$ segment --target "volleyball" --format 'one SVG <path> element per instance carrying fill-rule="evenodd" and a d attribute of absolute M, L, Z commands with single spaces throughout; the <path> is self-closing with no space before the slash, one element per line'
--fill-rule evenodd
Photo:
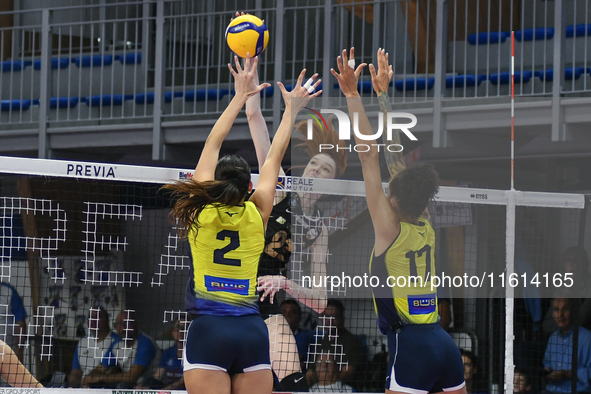
<path fill-rule="evenodd" d="M 251 15 L 241 15 L 231 21 L 226 30 L 226 40 L 230 49 L 240 57 L 245 58 L 247 53 L 252 57 L 257 56 L 264 51 L 268 43 L 269 37 L 268 31 L 264 22 L 258 17 Z"/>

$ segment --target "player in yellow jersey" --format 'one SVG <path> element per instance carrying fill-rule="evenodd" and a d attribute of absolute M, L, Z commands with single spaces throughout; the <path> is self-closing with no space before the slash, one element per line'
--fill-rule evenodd
<path fill-rule="evenodd" d="M 188 393 L 270 393 L 272 388 L 272 375 L 269 356 L 269 344 L 267 328 L 258 311 L 256 290 L 259 259 L 264 247 L 265 228 L 272 209 L 279 168 L 288 145 L 295 116 L 312 98 L 320 95 L 321 91 L 311 94 L 302 85 L 305 69 L 300 74 L 295 88 L 290 93 L 278 82 L 285 104 L 285 111 L 264 165 L 261 169 L 257 187 L 249 200 L 244 200 L 252 186 L 250 179 L 250 169 L 245 160 L 238 156 L 226 156 L 218 160 L 221 144 L 228 134 L 236 117 L 248 98 L 270 85 L 266 83 L 258 85 L 252 82 L 258 59 L 251 60 L 247 55 L 243 69 L 236 56 L 236 71 L 228 64 L 235 81 L 235 95 L 209 134 L 203 149 L 192 180 L 176 182 L 164 187 L 173 191 L 177 200 L 170 215 L 180 227 L 180 233 L 188 239 L 190 247 L 191 273 L 185 300 L 187 311 L 195 317 L 188 330 L 183 362 L 185 383 Z M 314 88 L 321 82 L 316 79 Z"/>
<path fill-rule="evenodd" d="M 367 152 L 359 151 L 366 192 L 367 203 L 375 233 L 375 243 L 370 265 L 371 275 L 378 276 L 382 284 L 391 279 L 397 280 L 396 285 L 374 288 L 374 299 L 380 330 L 387 335 L 390 354 L 388 375 L 386 381 L 386 393 L 407 393 L 414 394 L 444 392 L 458 394 L 466 393 L 461 355 L 453 340 L 441 327 L 437 321 L 437 295 L 431 289 L 430 279 L 435 273 L 434 251 L 435 247 L 434 231 L 424 215 L 429 202 L 435 195 L 438 189 L 438 175 L 430 165 L 421 165 L 402 170 L 390 180 L 387 197 L 382 188 L 378 146 L 361 139 L 355 134 L 356 143 L 372 146 Z M 347 100 L 351 119 L 357 114 L 359 132 L 366 135 L 374 135 L 357 90 L 358 78 L 365 64 L 361 64 L 355 70 L 348 66 L 347 52 L 343 50 L 342 55 L 337 58 L 338 72 L 331 70 Z M 384 52 L 378 51 L 379 73 L 371 65 L 372 83 L 385 76 L 387 86 L 392 76 L 392 69 L 383 63 Z M 354 55 L 352 47 L 350 57 Z"/>

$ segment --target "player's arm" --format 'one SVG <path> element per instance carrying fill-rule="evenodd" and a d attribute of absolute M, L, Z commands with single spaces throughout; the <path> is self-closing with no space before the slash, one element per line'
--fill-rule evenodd
<path fill-rule="evenodd" d="M 378 65 L 378 71 L 376 72 L 374 64 L 370 64 L 369 67 L 372 80 L 372 85 L 377 96 L 383 118 L 383 124 L 387 125 L 388 113 L 393 111 L 388 93 L 390 82 L 393 75 L 392 65 L 389 65 L 388 53 L 383 49 L 379 48 L 377 53 Z M 402 153 L 397 151 L 392 152 L 388 149 L 384 149 L 384 155 L 391 180 L 396 175 L 407 167 Z M 387 133 L 382 133 L 382 140 L 385 145 L 394 144 L 401 145 L 400 131 L 397 129 L 392 130 L 391 140 L 387 140 Z M 426 209 L 420 217 L 430 221 L 428 209 Z"/>
<path fill-rule="evenodd" d="M 197 181 L 202 181 L 213 180 L 221 146 L 229 132 L 238 114 L 250 96 L 257 94 L 264 88 L 270 86 L 268 83 L 261 84 L 252 89 L 250 84 L 254 75 L 258 61 L 257 56 L 253 60 L 248 57 L 245 60 L 245 66 L 242 70 L 237 56 L 235 58 L 236 72 L 229 63 L 228 66 L 235 80 L 235 94 L 229 104 L 213 127 L 206 141 L 194 174 L 193 179 Z"/>
<path fill-rule="evenodd" d="M 388 61 L 388 55 L 385 50 L 380 48 L 377 53 L 378 67 L 377 73 L 374 64 L 369 65 L 373 88 L 378 98 L 383 119 L 384 125 L 387 124 L 388 113 L 393 111 L 388 93 L 389 86 L 393 75 L 392 67 Z M 384 153 L 389 173 L 391 178 L 401 171 L 406 167 L 402 152 L 391 152 L 385 148 Z M 387 133 L 383 133 L 382 138 L 384 144 L 401 144 L 400 133 L 398 129 L 392 130 L 392 140 L 387 140 Z"/>
<path fill-rule="evenodd" d="M 327 303 L 327 292 L 326 287 L 322 285 L 325 277 L 326 279 L 326 260 L 328 252 L 328 230 L 323 225 L 321 233 L 310 248 L 311 270 L 310 283 L 303 279 L 302 286 L 296 282 L 281 275 L 270 275 L 259 277 L 257 291 L 262 292 L 261 301 L 268 297 L 273 304 L 275 294 L 280 290 L 283 290 L 303 304 L 321 314 L 325 310 Z"/>
<path fill-rule="evenodd" d="M 256 94 L 248 98 L 246 105 L 246 113 L 251 136 L 255 149 L 259 170 L 261 170 L 270 149 L 271 143 L 266 121 L 263 116 L 260 106 L 260 94 Z M 275 204 L 282 200 L 285 196 L 285 192 L 277 193 L 274 199 Z M 255 68 L 255 74 L 253 80 L 255 85 L 259 85 L 258 73 Z M 279 166 L 279 176 L 285 176 L 282 166 Z"/>
<path fill-rule="evenodd" d="M 260 95 L 254 94 L 247 99 L 245 112 L 247 117 L 251 137 L 255 148 L 259 170 L 261 169 L 271 145 L 267 125 L 262 113 L 260 105 Z M 255 87 L 259 85 L 259 80 L 257 68 L 255 66 L 253 78 L 250 83 L 251 90 L 254 90 Z M 242 12 L 236 12 L 235 17 L 249 14 Z M 283 170 L 280 168 L 280 174 L 284 175 Z"/>
<path fill-rule="evenodd" d="M 372 221 L 376 238 L 375 243 L 376 248 L 375 252 L 378 256 L 387 248 L 398 235 L 400 231 L 400 225 L 399 220 L 382 189 L 381 172 L 379 162 L 379 152 L 376 146 L 371 146 L 367 152 L 359 152 L 359 157 L 361 162 L 368 207 Z M 364 64 L 359 65 L 355 71 L 348 66 L 347 53 L 345 49 L 337 59 L 338 73 L 333 69 L 330 70 L 337 80 L 342 92 L 347 98 L 347 104 L 351 118 L 357 112 L 359 130 L 361 134 L 368 135 L 374 134 L 357 90 L 357 82 Z M 356 144 L 366 144 L 367 141 L 362 140 L 355 134 Z M 350 53 L 351 58 L 355 55 L 352 47 Z"/>
<path fill-rule="evenodd" d="M 277 82 L 282 94 L 285 104 L 285 109 L 282 120 L 276 133 L 265 161 L 261 169 L 256 189 L 250 199 L 257 207 L 261 213 L 265 227 L 273 206 L 278 175 L 282 160 L 289 143 L 290 138 L 295 119 L 300 110 L 313 98 L 318 96 L 322 91 L 311 94 L 301 85 L 306 71 L 305 68 L 300 74 L 296 86 L 291 92 L 287 92 L 284 86 L 281 82 Z M 320 78 L 314 84 L 315 89 L 320 82 Z M 318 75 L 316 74 L 311 78 L 315 79 Z"/>
<path fill-rule="evenodd" d="M 263 116 L 260 105 L 261 101 L 259 93 L 249 97 L 246 103 L 246 113 L 251 136 L 255 149 L 259 169 L 261 169 L 266 159 L 268 153 L 270 149 L 271 143 L 266 121 Z M 257 69 L 255 69 L 254 77 L 253 77 L 251 85 L 257 86 L 259 83 L 259 79 Z M 279 173 L 282 177 L 285 175 L 282 168 L 280 166 Z"/>

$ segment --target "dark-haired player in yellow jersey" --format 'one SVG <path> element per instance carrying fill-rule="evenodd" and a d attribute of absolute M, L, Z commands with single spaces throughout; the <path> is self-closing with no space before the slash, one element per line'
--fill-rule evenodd
<path fill-rule="evenodd" d="M 270 84 L 253 84 L 253 77 L 258 59 L 246 58 L 243 69 L 235 57 L 237 72 L 229 65 L 230 70 L 235 79 L 235 95 L 209 134 L 203 149 L 192 180 L 178 182 L 165 186 L 178 197 L 171 214 L 190 243 L 191 275 L 185 298 L 186 310 L 195 317 L 189 328 L 183 358 L 184 378 L 188 393 L 271 393 L 272 379 L 267 328 L 259 313 L 256 276 L 260 257 L 265 243 L 265 228 L 272 209 L 279 168 L 288 145 L 295 116 L 312 99 L 322 92 L 311 94 L 302 86 L 305 70 L 301 71 L 296 88 L 289 92 L 278 82 L 285 104 L 285 112 L 259 176 L 257 188 L 248 201 L 244 200 L 251 187 L 249 165 L 240 156 L 227 156 L 218 160 L 221 145 L 249 96 L 257 94 Z"/>
<path fill-rule="evenodd" d="M 368 152 L 359 152 L 365 186 L 367 202 L 375 234 L 375 243 L 370 266 L 371 275 L 378 276 L 384 287 L 374 288 L 374 298 L 380 330 L 388 336 L 388 346 L 390 351 L 389 368 L 386 384 L 386 393 L 408 393 L 415 394 L 443 392 L 457 394 L 466 394 L 461 354 L 453 341 L 437 322 L 437 294 L 431 290 L 430 281 L 435 271 L 434 251 L 435 247 L 435 236 L 432 227 L 423 215 L 429 202 L 435 195 L 438 189 L 438 175 L 430 165 L 421 165 L 402 170 L 390 180 L 387 196 L 383 194 L 378 149 L 374 145 Z M 342 92 L 346 96 L 351 119 L 357 112 L 359 131 L 363 134 L 374 135 L 360 98 L 357 88 L 358 79 L 364 64 L 359 65 L 355 70 L 348 66 L 347 54 L 344 49 L 341 56 L 337 58 L 338 72 L 331 70 L 338 81 Z M 372 81 L 374 85 L 384 78 L 386 90 L 393 73 L 385 60 L 385 51 L 379 50 L 378 54 L 379 74 L 375 74 L 375 68 L 371 66 Z M 396 280 L 396 286 L 389 287 L 385 284 L 389 277 Z M 368 143 L 355 135 L 358 144 Z M 351 48 L 350 59 L 355 54 Z"/>

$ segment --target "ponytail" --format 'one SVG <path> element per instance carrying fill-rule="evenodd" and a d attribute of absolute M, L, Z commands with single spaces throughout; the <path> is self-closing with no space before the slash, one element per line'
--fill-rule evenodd
<path fill-rule="evenodd" d="M 169 216 L 172 221 L 177 224 L 177 228 L 178 235 L 182 238 L 186 238 L 188 233 L 193 226 L 200 227 L 199 216 L 205 207 L 210 204 L 228 206 L 240 205 L 246 195 L 232 181 L 219 181 L 215 180 L 200 182 L 192 180 L 186 181 L 178 181 L 161 187 L 172 191 L 172 196 L 176 201 Z"/>

